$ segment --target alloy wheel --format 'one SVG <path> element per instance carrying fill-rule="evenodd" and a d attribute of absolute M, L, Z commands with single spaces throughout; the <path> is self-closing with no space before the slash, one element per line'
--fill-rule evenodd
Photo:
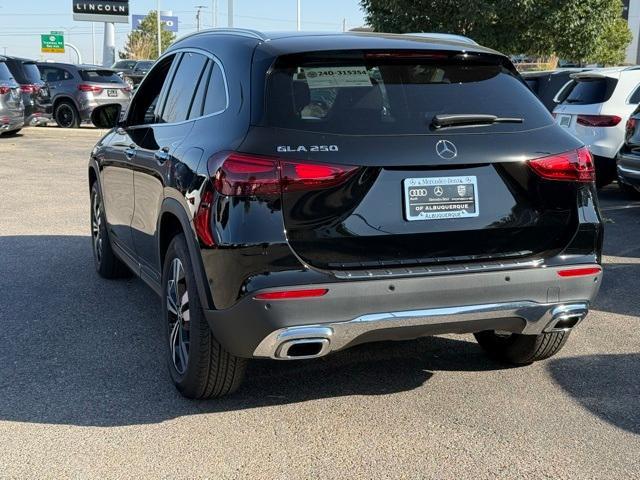
<path fill-rule="evenodd" d="M 57 112 L 56 120 L 60 127 L 67 128 L 72 126 L 74 121 L 74 117 L 75 115 L 70 106 L 64 104 L 59 106 Z"/>
<path fill-rule="evenodd" d="M 91 218 L 93 246 L 96 259 L 99 264 L 102 258 L 103 244 L 103 240 L 101 232 L 102 220 L 100 200 L 98 195 L 94 195 L 93 200 L 92 213 Z"/>
<path fill-rule="evenodd" d="M 166 295 L 168 318 L 169 343 L 171 359 L 176 370 L 182 376 L 187 370 L 189 354 L 189 325 L 190 319 L 189 300 L 184 269 L 181 260 L 175 257 L 171 263 L 169 275 L 167 282 Z"/>

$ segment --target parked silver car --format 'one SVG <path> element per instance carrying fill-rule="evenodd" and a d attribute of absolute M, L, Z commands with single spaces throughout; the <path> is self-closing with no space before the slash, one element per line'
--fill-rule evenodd
<path fill-rule="evenodd" d="M 13 77 L 4 61 L 0 58 L 0 135 L 5 134 L 14 134 L 20 131 L 24 124 L 24 106 L 19 85 Z"/>
<path fill-rule="evenodd" d="M 131 87 L 127 84 L 112 70 L 93 65 L 77 65 L 62 63 L 39 62 L 37 65 L 43 78 L 48 84 L 53 103 L 53 117 L 60 127 L 67 128 L 78 127 L 82 122 L 89 121 L 94 108 L 100 105 L 118 103 L 125 109 L 129 102 L 131 95 Z"/>

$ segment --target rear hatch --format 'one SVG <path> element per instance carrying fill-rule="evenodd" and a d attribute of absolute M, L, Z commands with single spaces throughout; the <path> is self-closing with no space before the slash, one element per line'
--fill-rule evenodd
<path fill-rule="evenodd" d="M 112 70 L 106 69 L 84 69 L 80 71 L 80 75 L 83 82 L 78 87 L 81 91 L 92 92 L 94 99 L 104 101 L 113 101 L 120 102 L 127 101 L 130 97 L 131 88 Z"/>
<path fill-rule="evenodd" d="M 21 115 L 23 106 L 19 86 L 15 81 L 8 68 L 4 62 L 0 62 L 0 114 L 5 114 L 12 113 Z"/>
<path fill-rule="evenodd" d="M 414 51 L 350 51 L 288 55 L 279 58 L 267 76 L 265 113 L 250 130 L 241 148 L 242 152 L 278 158 L 283 186 L 281 201 L 287 238 L 293 251 L 307 264 L 324 269 L 362 269 L 520 258 L 564 249 L 578 229 L 576 183 L 545 181 L 535 174 L 526 161 L 578 149 L 581 143 L 555 126 L 552 118 L 503 56 L 478 53 Z"/>

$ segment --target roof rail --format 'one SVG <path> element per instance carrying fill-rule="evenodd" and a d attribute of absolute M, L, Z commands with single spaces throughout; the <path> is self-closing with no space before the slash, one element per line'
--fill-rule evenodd
<path fill-rule="evenodd" d="M 217 34 L 225 34 L 241 36 L 253 38 L 265 41 L 269 38 L 262 32 L 257 30 L 241 28 L 231 28 L 225 27 L 223 28 L 215 28 L 203 29 L 199 31 L 195 32 L 189 34 L 179 38 L 178 41 L 186 39 L 197 35 L 210 33 Z"/>

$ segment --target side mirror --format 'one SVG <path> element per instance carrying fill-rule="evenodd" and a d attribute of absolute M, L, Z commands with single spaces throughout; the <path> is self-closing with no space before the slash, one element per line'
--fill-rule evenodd
<path fill-rule="evenodd" d="M 91 115 L 91 121 L 97 128 L 110 129 L 119 125 L 120 115 L 123 107 L 119 104 L 107 104 L 95 108 Z"/>

